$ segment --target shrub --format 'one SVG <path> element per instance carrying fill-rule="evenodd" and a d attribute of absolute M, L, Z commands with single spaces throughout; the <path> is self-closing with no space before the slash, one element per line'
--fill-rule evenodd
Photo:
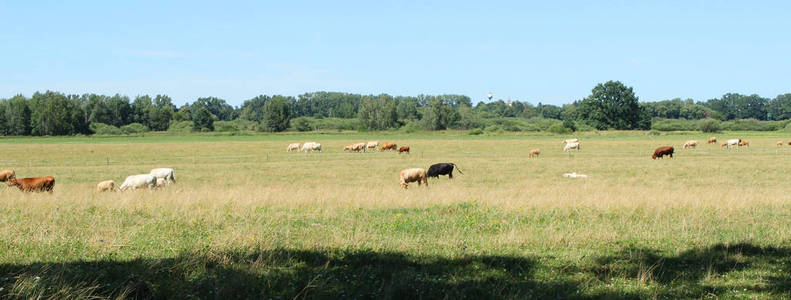
<path fill-rule="evenodd" d="M 94 122 L 89 125 L 89 129 L 95 133 L 95 134 L 102 135 L 118 135 L 122 134 L 122 132 L 119 128 L 112 125 L 105 124 L 103 123 Z"/>
<path fill-rule="evenodd" d="M 699 130 L 706 133 L 719 132 L 720 130 L 720 122 L 716 120 L 712 119 L 708 119 L 701 121 L 699 125 Z"/>
<path fill-rule="evenodd" d="M 577 129 L 576 125 L 574 121 L 570 119 L 564 119 L 562 123 L 564 127 L 572 131 L 576 131 Z"/>
<path fill-rule="evenodd" d="M 149 131 L 149 128 L 142 124 L 138 123 L 130 123 L 132 124 L 125 125 L 121 127 L 120 126 L 120 131 L 124 133 L 125 134 L 129 134 L 144 133 Z"/>
<path fill-rule="evenodd" d="M 193 126 L 193 122 L 191 121 L 177 121 L 173 120 L 170 124 L 168 128 L 168 131 L 173 132 L 188 132 L 192 131 Z"/>
<path fill-rule="evenodd" d="M 647 133 L 648 136 L 657 136 L 661 135 L 660 131 L 654 130 L 652 130 Z"/>
<path fill-rule="evenodd" d="M 498 125 L 492 125 L 485 128 L 485 131 L 491 133 L 495 133 L 500 134 L 504 132 L 504 130 L 502 126 Z"/>
<path fill-rule="evenodd" d="M 699 127 L 697 121 L 692 120 L 680 119 L 669 119 L 655 118 L 652 122 L 651 129 L 655 130 L 664 131 L 691 131 L 698 130 Z"/>
<path fill-rule="evenodd" d="M 309 131 L 312 129 L 310 121 L 306 118 L 304 117 L 300 117 L 292 120 L 292 124 L 296 130 L 302 132 Z"/>
<path fill-rule="evenodd" d="M 482 129 L 478 128 L 474 128 L 467 133 L 470 135 L 480 135 L 484 133 Z"/>
<path fill-rule="evenodd" d="M 413 133 L 418 131 L 423 130 L 423 127 L 417 122 L 406 121 L 408 122 L 400 128 L 399 127 L 399 131 L 406 133 Z"/>
<path fill-rule="evenodd" d="M 573 131 L 571 129 L 567 128 L 561 123 L 557 123 L 550 126 L 547 130 L 548 131 L 554 133 L 561 134 L 565 134 L 570 133 Z"/>

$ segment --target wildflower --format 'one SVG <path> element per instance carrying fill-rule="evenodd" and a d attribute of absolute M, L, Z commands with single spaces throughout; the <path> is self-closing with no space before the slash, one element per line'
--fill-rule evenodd
<path fill-rule="evenodd" d="M 397 213 L 396 216 L 396 217 L 400 217 L 403 215 L 401 213 Z"/>

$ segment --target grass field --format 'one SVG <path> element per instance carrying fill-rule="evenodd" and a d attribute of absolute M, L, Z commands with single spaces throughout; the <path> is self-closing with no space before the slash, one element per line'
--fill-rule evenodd
<path fill-rule="evenodd" d="M 151 134 L 141 137 L 0 138 L 0 168 L 15 168 L 19 177 L 56 176 L 54 194 L 24 194 L 15 188 L 0 188 L 0 297 L 37 298 L 398 298 L 791 298 L 791 186 L 787 181 L 791 172 L 791 146 L 777 147 L 774 142 L 791 138 L 776 132 L 731 132 L 716 134 L 721 139 L 740 137 L 751 142 L 750 148 L 728 149 L 704 144 L 708 134 L 675 134 L 651 137 L 642 132 L 581 133 L 582 151 L 567 154 L 561 151 L 564 136 L 543 134 L 478 136 L 449 132 L 406 135 L 387 133 L 341 133 L 288 135 L 213 136 L 203 135 L 172 136 Z M 95 194 L 95 183 L 110 179 L 120 184 L 127 175 L 146 173 L 154 167 L 173 167 L 178 183 L 163 190 Z M 429 180 L 429 188 L 411 184 L 407 191 L 399 187 L 397 171 L 440 162 L 455 162 L 465 174 Z M 342 146 L 371 139 L 411 146 L 412 154 L 342 152 Z M 288 142 L 322 142 L 324 153 L 285 153 Z M 654 148 L 665 145 L 676 146 L 675 159 L 650 160 Z M 687 139 L 696 139 L 703 144 L 692 150 L 680 149 Z M 562 178 L 567 171 L 588 174 L 586 179 Z M 527 159 L 528 150 L 540 147 L 541 158 Z"/>

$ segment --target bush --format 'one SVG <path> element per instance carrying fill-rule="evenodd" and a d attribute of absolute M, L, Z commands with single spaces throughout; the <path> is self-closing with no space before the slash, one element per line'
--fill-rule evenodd
<path fill-rule="evenodd" d="M 406 133 L 413 133 L 425 129 L 417 122 L 407 121 L 407 123 L 400 128 L 399 131 Z"/>
<path fill-rule="evenodd" d="M 572 132 L 578 130 L 574 121 L 570 119 L 564 119 L 562 123 L 564 127 L 572 131 Z"/>
<path fill-rule="evenodd" d="M 660 131 L 654 130 L 652 130 L 648 132 L 647 135 L 653 137 L 653 136 L 657 136 L 661 135 Z"/>
<path fill-rule="evenodd" d="M 657 118 L 653 119 L 651 129 L 655 130 L 664 131 L 694 131 L 699 129 L 698 122 L 694 120 L 678 119 L 668 119 Z"/>
<path fill-rule="evenodd" d="M 709 133 L 718 132 L 720 131 L 720 122 L 716 120 L 712 119 L 707 119 L 702 121 L 701 121 L 699 125 L 699 130 L 703 132 Z"/>
<path fill-rule="evenodd" d="M 720 123 L 723 130 L 738 131 L 774 131 L 784 127 L 785 123 L 782 121 L 762 121 L 754 119 L 740 119 Z"/>
<path fill-rule="evenodd" d="M 171 121 L 170 126 L 169 124 L 168 131 L 171 132 L 188 132 L 192 131 L 193 126 L 193 122 L 191 121 Z"/>
<path fill-rule="evenodd" d="M 299 117 L 292 120 L 292 124 L 296 130 L 301 132 L 310 131 L 312 128 L 310 122 L 307 118 L 303 117 Z"/>
<path fill-rule="evenodd" d="M 215 129 L 215 131 L 220 132 L 232 132 L 239 131 L 239 130 L 235 124 L 231 121 L 217 121 L 214 123 Z"/>
<path fill-rule="evenodd" d="M 565 134 L 570 133 L 573 131 L 571 129 L 567 128 L 561 123 L 557 123 L 557 124 L 552 125 L 546 130 L 553 133 L 561 134 Z"/>
<path fill-rule="evenodd" d="M 478 128 L 474 128 L 467 133 L 470 135 L 480 135 L 484 133 L 482 129 Z"/>
<path fill-rule="evenodd" d="M 102 123 L 94 122 L 89 125 L 89 129 L 96 134 L 101 135 L 118 135 L 122 134 L 122 132 L 119 128 L 112 125 L 110 125 Z"/>
<path fill-rule="evenodd" d="M 149 128 L 142 124 L 138 123 L 130 123 L 132 124 L 125 125 L 121 127 L 120 126 L 120 131 L 124 133 L 125 134 L 129 134 L 144 133 L 149 131 Z"/>
<path fill-rule="evenodd" d="M 780 129 L 781 131 L 790 132 L 791 132 L 791 123 L 788 123 L 784 128 Z"/>
<path fill-rule="evenodd" d="M 491 133 L 495 133 L 500 134 L 504 133 L 504 130 L 502 126 L 498 125 L 492 125 L 485 128 L 485 131 Z"/>
<path fill-rule="evenodd" d="M 584 131 L 582 132 L 589 131 L 593 131 L 597 130 L 593 127 L 583 122 L 578 122 L 575 122 L 576 127 L 576 131 Z"/>

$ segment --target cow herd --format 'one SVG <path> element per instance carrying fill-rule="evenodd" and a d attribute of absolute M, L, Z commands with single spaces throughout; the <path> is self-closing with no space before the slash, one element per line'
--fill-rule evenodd
<path fill-rule="evenodd" d="M 743 140 L 740 138 L 736 138 L 734 139 L 729 139 L 721 143 L 720 146 L 729 149 L 733 147 L 742 147 L 747 146 L 748 148 L 751 142 Z M 656 149 L 652 155 L 652 159 L 661 158 L 665 156 L 673 157 L 674 149 L 672 146 L 663 146 Z M 683 145 L 684 149 L 697 147 L 698 143 L 696 140 L 687 140 Z M 717 137 L 711 137 L 707 139 L 707 144 L 717 144 Z M 778 147 L 783 145 L 783 141 L 781 140 L 776 143 Z M 787 143 L 791 146 L 791 140 Z"/>
<path fill-rule="evenodd" d="M 166 184 L 175 183 L 174 169 L 170 168 L 158 168 L 151 170 L 149 174 L 132 175 L 127 177 L 118 190 L 123 191 L 129 189 L 134 190 L 140 188 L 148 188 L 152 190 L 158 188 L 163 188 Z M 22 178 L 17 178 L 15 170 L 0 170 L 0 182 L 7 182 L 7 186 L 17 186 L 21 191 L 28 192 L 48 192 L 52 193 L 55 183 L 55 179 L 53 176 Z M 112 180 L 106 180 L 97 184 L 96 191 L 100 192 L 115 191 L 116 183 Z"/>

